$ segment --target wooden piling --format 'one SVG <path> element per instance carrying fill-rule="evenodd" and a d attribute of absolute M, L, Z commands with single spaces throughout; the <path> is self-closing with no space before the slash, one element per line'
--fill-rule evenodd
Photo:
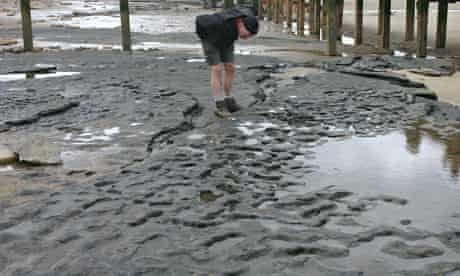
<path fill-rule="evenodd" d="M 32 27 L 32 23 L 30 9 L 30 1 L 28 0 L 20 0 L 20 4 L 22 21 L 22 28 L 24 44 L 24 51 L 32 51 L 33 49 L 33 42 Z"/>
<path fill-rule="evenodd" d="M 321 36 L 322 40 L 327 40 L 328 38 L 328 26 L 327 28 L 328 20 L 328 6 L 329 0 L 323 0 L 322 17 L 321 23 L 322 21 L 321 30 Z"/>
<path fill-rule="evenodd" d="M 344 4 L 344 0 L 337 0 L 337 12 L 336 10 L 337 16 L 336 18 L 337 22 L 337 40 L 341 42 L 343 30 L 343 22 Z"/>
<path fill-rule="evenodd" d="M 273 0 L 274 2 L 274 22 L 275 24 L 279 24 L 280 20 L 280 1 L 278 0 Z"/>
<path fill-rule="evenodd" d="M 280 18 L 281 24 L 285 25 L 284 24 L 284 22 L 286 18 L 286 12 L 284 2 L 284 0 L 279 0 L 280 4 Z"/>
<path fill-rule="evenodd" d="M 269 21 L 273 20 L 273 12 L 274 8 L 273 6 L 274 0 L 268 0 L 267 17 L 267 18 Z M 227 1 L 229 0 L 225 0 L 223 1 Z"/>
<path fill-rule="evenodd" d="M 318 38 L 320 37 L 321 23 L 321 0 L 313 0 L 314 6 L 314 22 L 313 29 L 311 34 L 316 37 Z"/>
<path fill-rule="evenodd" d="M 295 0 L 288 0 L 288 4 L 287 17 L 287 22 L 288 32 L 291 33 L 292 31 L 292 20 L 293 12 L 292 14 L 293 5 L 293 1 Z"/>
<path fill-rule="evenodd" d="M 327 0 L 327 5 L 328 11 L 327 15 L 328 37 L 328 55 L 331 56 L 336 56 L 337 54 L 337 1 L 335 0 Z"/>
<path fill-rule="evenodd" d="M 264 11 L 263 2 L 262 0 L 258 0 L 258 5 L 257 14 L 259 19 L 262 20 L 264 19 Z"/>
<path fill-rule="evenodd" d="M 355 11 L 355 41 L 356 45 L 361 45 L 363 41 L 363 0 L 356 0 Z"/>
<path fill-rule="evenodd" d="M 315 9 L 314 5 L 313 0 L 309 0 L 307 9 L 308 11 L 308 29 L 309 35 L 312 35 L 314 26 L 314 15 Z"/>
<path fill-rule="evenodd" d="M 429 1 L 427 0 L 417 0 L 417 38 L 416 53 L 417 57 L 426 57 L 427 53 L 427 35 L 428 23 L 429 5 Z"/>
<path fill-rule="evenodd" d="M 405 39 L 406 41 L 410 41 L 414 40 L 414 36 L 415 18 L 415 0 L 407 0 L 406 5 L 406 30 Z"/>
<path fill-rule="evenodd" d="M 120 11 L 121 23 L 122 41 L 122 45 L 123 51 L 131 51 L 131 37 L 130 30 L 129 9 L 129 5 L 128 0 L 120 0 Z"/>
<path fill-rule="evenodd" d="M 384 10 L 383 12 L 384 6 L 384 0 L 379 0 L 378 15 L 378 34 L 379 36 L 382 32 L 383 26 L 383 16 Z"/>
<path fill-rule="evenodd" d="M 382 17 L 383 15 L 382 28 L 380 38 L 380 47 L 385 49 L 389 49 L 390 47 L 391 24 L 391 0 L 383 0 L 383 10 Z"/>
<path fill-rule="evenodd" d="M 304 36 L 305 15 L 305 0 L 298 0 L 297 13 L 297 35 L 302 37 L 303 36 Z"/>
<path fill-rule="evenodd" d="M 234 6 L 233 1 L 234 0 L 224 0 L 224 9 L 229 9 L 233 7 Z"/>
<path fill-rule="evenodd" d="M 448 8 L 448 4 L 449 4 L 448 0 L 439 0 L 438 13 L 437 31 L 436 36 L 436 48 L 444 48 L 446 47 L 447 37 L 447 28 Z"/>

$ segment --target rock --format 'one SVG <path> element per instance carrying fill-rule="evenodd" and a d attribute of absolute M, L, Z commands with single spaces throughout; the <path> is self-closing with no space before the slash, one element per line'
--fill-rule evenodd
<path fill-rule="evenodd" d="M 333 130 L 331 130 L 327 131 L 327 136 L 333 138 L 337 138 L 347 136 L 348 134 L 345 130 L 337 129 Z"/>
<path fill-rule="evenodd" d="M 19 150 L 19 161 L 34 165 L 58 165 L 62 163 L 61 156 L 60 158 L 61 151 L 60 147 L 56 144 L 50 142 L 46 137 L 38 136 L 33 136 L 25 141 Z"/>
<path fill-rule="evenodd" d="M 276 152 L 278 153 L 283 152 L 287 152 L 292 150 L 296 148 L 296 145 L 289 143 L 284 143 L 282 144 L 278 144 L 273 146 L 271 149 L 272 152 Z"/>
<path fill-rule="evenodd" d="M 341 219 L 335 223 L 336 225 L 345 226 L 360 226 L 360 225 L 355 219 L 348 217 L 346 217 Z"/>
<path fill-rule="evenodd" d="M 407 225 L 411 224 L 411 220 L 407 219 L 404 219 L 400 221 L 400 224 L 403 225 Z"/>
<path fill-rule="evenodd" d="M 4 123 L 0 123 L 0 133 L 3 132 L 5 132 L 9 130 L 10 128 L 9 126 Z"/>
<path fill-rule="evenodd" d="M 11 163 L 16 162 L 18 158 L 17 154 L 7 147 L 3 145 L 0 145 L 0 165 L 8 164 Z"/>
<path fill-rule="evenodd" d="M 57 65 L 47 64 L 37 64 L 35 65 L 30 67 L 26 67 L 18 70 L 16 70 L 9 72 L 14 74 L 17 73 L 48 73 L 55 72 L 57 69 Z"/>
<path fill-rule="evenodd" d="M 409 72 L 421 75 L 432 77 L 440 77 L 443 75 L 442 72 L 433 69 L 427 68 L 416 68 L 418 69 L 413 69 L 409 70 Z"/>
<path fill-rule="evenodd" d="M 200 191 L 200 201 L 207 203 L 212 202 L 216 200 L 223 195 L 221 194 L 217 194 L 212 191 L 208 190 L 204 190 L 206 191 Z"/>
<path fill-rule="evenodd" d="M 384 246 L 385 247 L 381 250 L 385 253 L 399 257 L 399 258 L 408 259 L 424 258 L 438 256 L 444 254 L 444 251 L 435 247 L 424 245 L 414 245 L 416 246 L 409 245 L 401 241 L 393 241 Z"/>
<path fill-rule="evenodd" d="M 296 141 L 308 143 L 319 141 L 320 137 L 319 135 L 299 135 L 301 136 L 296 136 L 294 137 Z"/>
<path fill-rule="evenodd" d="M 368 205 L 366 202 L 362 201 L 358 201 L 356 202 L 352 202 L 348 203 L 348 209 L 352 211 L 361 212 L 366 210 Z"/>

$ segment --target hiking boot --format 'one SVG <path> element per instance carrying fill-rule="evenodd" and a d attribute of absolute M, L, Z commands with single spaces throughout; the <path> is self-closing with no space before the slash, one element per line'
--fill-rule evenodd
<path fill-rule="evenodd" d="M 232 97 L 226 97 L 224 100 L 228 111 L 232 113 L 236 112 L 240 110 L 241 110 L 241 106 L 237 104 L 236 100 Z"/>
<path fill-rule="evenodd" d="M 231 114 L 228 110 L 226 105 L 224 101 L 216 101 L 216 108 L 214 114 L 215 112 L 215 115 L 222 118 L 229 117 L 231 116 Z"/>

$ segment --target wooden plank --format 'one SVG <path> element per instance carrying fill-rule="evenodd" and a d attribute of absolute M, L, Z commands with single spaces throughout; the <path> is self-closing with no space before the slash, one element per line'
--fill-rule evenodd
<path fill-rule="evenodd" d="M 382 28 L 382 32 L 380 36 L 380 47 L 385 49 L 389 49 L 390 47 L 391 24 L 391 0 L 383 0 L 383 12 L 382 17 L 383 15 Z"/>
<path fill-rule="evenodd" d="M 446 48 L 447 36 L 447 30 L 448 8 L 448 4 L 449 4 L 448 0 L 439 0 L 438 17 L 437 27 L 436 40 L 436 48 Z"/>
<path fill-rule="evenodd" d="M 28 0 L 20 0 L 20 4 L 22 21 L 22 29 L 24 44 L 24 51 L 32 51 L 33 49 L 33 40 L 32 27 L 32 23 L 30 9 L 30 1 Z"/>
<path fill-rule="evenodd" d="M 406 5 L 406 32 L 405 39 L 406 41 L 410 41 L 414 40 L 415 14 L 415 0 L 407 0 Z"/>
<path fill-rule="evenodd" d="M 336 56 L 337 54 L 337 1 L 335 0 L 327 0 L 328 10 L 327 16 L 328 36 L 328 55 L 331 56 Z"/>
<path fill-rule="evenodd" d="M 417 38 L 416 53 L 417 57 L 426 57 L 427 53 L 427 35 L 428 23 L 429 5 L 429 1 L 427 0 L 417 0 Z"/>
<path fill-rule="evenodd" d="M 355 41 L 356 45 L 361 45 L 363 41 L 363 10 L 364 6 L 363 4 L 363 0 L 356 0 L 355 11 Z"/>
<path fill-rule="evenodd" d="M 129 5 L 128 0 L 120 0 L 120 13 L 121 23 L 122 41 L 122 45 L 123 51 L 131 51 L 131 37 L 130 30 L 129 9 Z"/>

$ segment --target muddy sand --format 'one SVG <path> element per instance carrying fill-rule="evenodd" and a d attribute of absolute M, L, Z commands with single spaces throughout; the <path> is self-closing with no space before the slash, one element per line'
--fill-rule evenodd
<path fill-rule="evenodd" d="M 16 54 L 7 51 L 0 53 L 0 144 L 15 154 L 16 161 L 0 165 L 0 275 L 349 275 L 457 275 L 460 271 L 460 189 L 460 112 L 457 107 L 436 100 L 437 96 L 422 83 L 410 80 L 392 72 L 408 71 L 445 77 L 455 72 L 455 65 L 447 59 L 425 60 L 386 56 L 362 56 L 338 58 L 305 57 L 294 60 L 267 56 L 262 53 L 286 53 L 291 45 L 322 50 L 320 42 L 278 38 L 265 34 L 238 47 L 235 94 L 244 109 L 228 119 L 215 118 L 208 84 L 209 72 L 192 33 L 135 33 L 135 43 L 146 48 L 128 55 L 112 48 L 120 40 L 117 29 L 53 28 L 43 26 L 36 31 L 42 42 L 60 40 L 58 44 L 39 53 Z M 18 30 L 6 28 L 1 32 L 13 37 Z M 106 43 L 101 51 L 84 45 Z M 66 50 L 61 49 L 64 42 L 71 46 Z"/>

